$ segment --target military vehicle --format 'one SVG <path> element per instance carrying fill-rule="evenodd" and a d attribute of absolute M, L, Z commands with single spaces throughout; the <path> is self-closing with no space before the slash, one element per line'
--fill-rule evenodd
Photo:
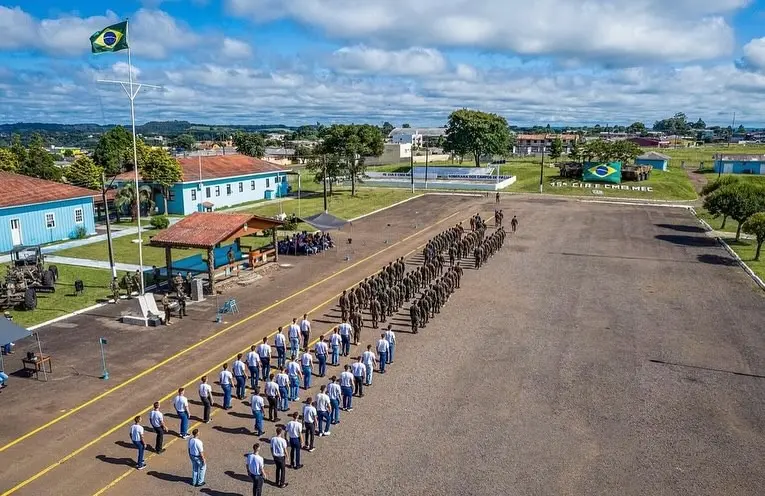
<path fill-rule="evenodd" d="M 58 271 L 56 265 L 51 265 L 46 269 L 44 265 L 44 257 L 39 246 L 33 247 L 17 247 L 10 253 L 11 263 L 7 268 L 7 272 L 4 279 L 0 280 L 0 309 L 20 308 L 26 310 L 34 310 L 37 305 L 37 293 L 55 293 L 55 283 L 58 277 Z"/>

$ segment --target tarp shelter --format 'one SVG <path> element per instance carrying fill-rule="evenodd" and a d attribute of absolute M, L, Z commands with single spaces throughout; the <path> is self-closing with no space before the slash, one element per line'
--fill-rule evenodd
<path fill-rule="evenodd" d="M 150 239 L 150 246 L 165 247 L 168 288 L 172 288 L 172 249 L 204 249 L 207 253 L 207 271 L 211 291 L 214 284 L 214 274 L 216 255 L 215 251 L 224 241 L 235 240 L 239 249 L 239 238 L 257 233 L 269 229 L 273 229 L 272 240 L 276 248 L 276 229 L 284 224 L 279 220 L 243 213 L 195 212 L 166 229 Z M 275 256 L 278 261 L 278 249 Z"/>
<path fill-rule="evenodd" d="M 31 331 L 16 324 L 12 321 L 6 318 L 0 317 L 0 345 L 4 345 L 13 342 L 18 341 L 33 334 Z M 0 352 L 0 371 L 4 369 L 3 355 Z M 38 338 L 38 348 L 39 346 L 39 335 Z"/>
<path fill-rule="evenodd" d="M 318 230 L 323 231 L 340 230 L 351 222 L 348 221 L 324 212 L 307 217 L 304 217 L 299 220 L 310 225 Z"/>

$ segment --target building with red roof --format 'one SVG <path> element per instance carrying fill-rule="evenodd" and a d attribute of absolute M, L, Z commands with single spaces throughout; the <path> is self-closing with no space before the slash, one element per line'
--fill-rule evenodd
<path fill-rule="evenodd" d="M 178 159 L 182 172 L 182 180 L 170 188 L 168 200 L 168 214 L 187 215 L 194 212 L 219 209 L 258 200 L 279 198 L 288 194 L 287 169 L 279 165 L 256 158 L 238 154 L 229 155 L 197 156 L 183 157 Z M 164 199 L 160 190 L 156 187 L 154 196 L 156 206 L 161 213 L 164 207 Z M 116 182 L 128 182 L 134 179 L 133 171 L 118 175 Z"/>
<path fill-rule="evenodd" d="M 30 177 L 9 172 L 0 171 L 0 253 L 12 250 L 15 246 L 44 244 L 78 237 L 78 236 L 95 234 L 93 199 L 97 192 L 76 186 Z"/>

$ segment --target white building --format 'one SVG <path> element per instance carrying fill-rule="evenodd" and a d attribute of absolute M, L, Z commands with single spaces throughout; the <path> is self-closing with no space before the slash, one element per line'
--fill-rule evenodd
<path fill-rule="evenodd" d="M 383 165 L 403 163 L 408 163 L 411 159 L 412 144 L 390 143 L 386 143 L 384 146 L 384 150 L 382 155 L 378 157 L 365 157 L 364 162 L 367 165 Z"/>
<path fill-rule="evenodd" d="M 446 128 L 394 128 L 389 135 L 390 142 L 396 144 L 413 144 L 416 146 L 423 146 L 423 139 L 427 137 L 434 137 L 445 136 Z"/>

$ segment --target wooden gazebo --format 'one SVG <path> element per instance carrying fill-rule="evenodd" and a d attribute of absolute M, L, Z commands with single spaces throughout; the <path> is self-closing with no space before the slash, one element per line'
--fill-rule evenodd
<path fill-rule="evenodd" d="M 165 251 L 168 287 L 172 287 L 173 268 L 172 255 L 172 249 L 204 249 L 207 254 L 206 266 L 211 292 L 214 286 L 215 262 L 215 249 L 227 241 L 234 240 L 239 247 L 238 239 L 272 228 L 272 237 L 274 248 L 277 248 L 276 228 L 280 227 L 283 223 L 278 220 L 245 213 L 195 212 L 151 238 L 150 246 L 164 247 Z M 278 260 L 278 249 L 275 249 L 275 260 Z"/>

